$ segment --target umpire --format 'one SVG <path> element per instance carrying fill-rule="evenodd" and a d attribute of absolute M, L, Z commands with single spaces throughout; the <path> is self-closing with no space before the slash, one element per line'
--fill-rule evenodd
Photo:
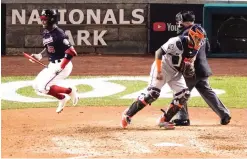
<path fill-rule="evenodd" d="M 199 51 L 196 58 L 195 65 L 195 75 L 197 75 L 193 78 L 185 78 L 186 82 L 187 85 L 190 91 L 195 87 L 205 101 L 220 118 L 221 120 L 220 124 L 221 123 L 222 125 L 226 125 L 230 122 L 231 118 L 229 110 L 228 110 L 216 95 L 214 91 L 212 89 L 209 84 L 208 77 L 213 74 L 212 73 L 212 72 L 207 61 L 206 54 L 210 49 L 210 45 L 208 39 L 206 38 Z M 181 11 L 183 12 L 179 12 L 176 16 L 176 22 L 178 26 L 178 29 L 177 34 L 180 35 L 184 35 L 188 34 L 188 31 L 190 27 L 194 25 L 195 17 L 194 13 L 191 11 Z M 182 109 L 178 112 L 173 121 L 177 126 L 188 126 L 190 125 L 190 121 L 188 111 L 188 107 L 187 102 Z M 205 38 L 206 36 L 206 31 L 205 33 Z"/>

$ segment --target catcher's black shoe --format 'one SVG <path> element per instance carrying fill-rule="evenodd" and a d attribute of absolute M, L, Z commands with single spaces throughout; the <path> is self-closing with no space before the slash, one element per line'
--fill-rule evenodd
<path fill-rule="evenodd" d="M 190 119 L 175 119 L 171 122 L 175 123 L 176 126 L 190 126 Z"/>
<path fill-rule="evenodd" d="M 230 123 L 231 117 L 228 115 L 226 116 L 225 117 L 221 119 L 221 125 L 226 125 Z"/>

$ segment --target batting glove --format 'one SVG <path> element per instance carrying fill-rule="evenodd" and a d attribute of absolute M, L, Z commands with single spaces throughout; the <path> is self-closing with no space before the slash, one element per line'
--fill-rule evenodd
<path fill-rule="evenodd" d="M 42 54 L 31 54 L 31 56 L 40 61 L 42 58 Z"/>

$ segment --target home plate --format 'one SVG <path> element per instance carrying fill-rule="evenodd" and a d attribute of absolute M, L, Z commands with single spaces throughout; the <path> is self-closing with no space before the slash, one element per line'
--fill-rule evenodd
<path fill-rule="evenodd" d="M 182 144 L 172 143 L 165 142 L 161 143 L 153 144 L 154 146 L 159 147 L 172 147 L 175 146 L 173 147 L 177 146 L 180 147 L 184 145 Z"/>

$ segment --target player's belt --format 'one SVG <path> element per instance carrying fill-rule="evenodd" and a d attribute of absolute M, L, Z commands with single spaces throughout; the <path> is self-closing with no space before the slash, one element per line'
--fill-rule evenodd
<path fill-rule="evenodd" d="M 60 63 L 61 61 L 61 59 L 56 59 L 58 60 L 50 60 L 50 62 L 55 63 Z"/>

